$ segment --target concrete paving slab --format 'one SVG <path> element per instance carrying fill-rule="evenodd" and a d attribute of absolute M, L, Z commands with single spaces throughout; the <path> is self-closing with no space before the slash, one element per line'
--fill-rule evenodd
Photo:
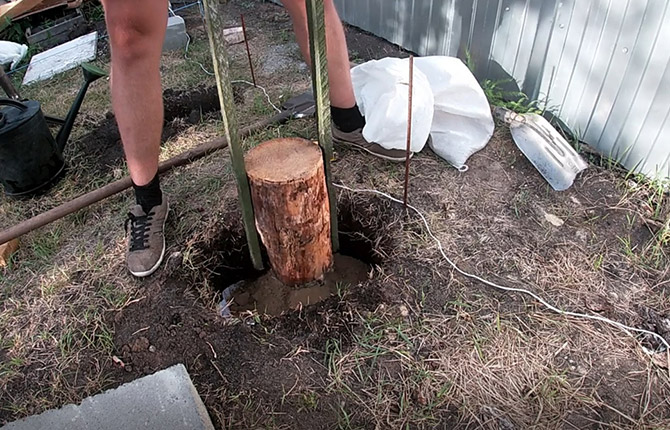
<path fill-rule="evenodd" d="M 57 410 L 52 410 L 5 425 L 0 430 L 108 430 L 131 429 L 160 430 L 213 430 L 213 426 L 205 408 L 185 368 L 181 363 L 172 367 L 86 399 L 79 406 L 69 405 Z"/>

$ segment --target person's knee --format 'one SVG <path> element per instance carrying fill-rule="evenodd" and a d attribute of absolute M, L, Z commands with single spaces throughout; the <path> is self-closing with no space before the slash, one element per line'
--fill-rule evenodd
<path fill-rule="evenodd" d="M 131 62 L 159 52 L 162 46 L 165 23 L 155 17 L 134 13 L 132 9 L 126 7 L 115 9 L 112 1 L 106 9 L 106 17 L 113 58 L 119 61 L 126 61 Z M 161 11 L 156 11 L 159 18 Z"/>
<path fill-rule="evenodd" d="M 301 15 L 306 16 L 306 2 L 303 0 L 281 0 L 283 5 L 291 16 L 294 17 L 297 15 Z"/>

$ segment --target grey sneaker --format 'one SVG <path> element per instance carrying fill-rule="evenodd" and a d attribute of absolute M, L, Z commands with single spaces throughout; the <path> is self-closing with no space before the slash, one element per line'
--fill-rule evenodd
<path fill-rule="evenodd" d="M 333 141 L 337 143 L 349 145 L 383 159 L 395 162 L 404 162 L 406 159 L 406 151 L 402 150 L 389 150 L 384 148 L 378 144 L 366 141 L 362 133 L 362 129 L 358 129 L 352 132 L 347 133 L 340 130 L 333 124 L 332 129 Z M 410 153 L 410 159 L 414 154 Z"/>
<path fill-rule="evenodd" d="M 131 207 L 126 224 L 126 230 L 128 234 L 128 243 L 126 257 L 127 266 L 130 273 L 137 277 L 145 277 L 154 273 L 163 261 L 165 249 L 164 227 L 168 211 L 168 204 L 167 197 L 163 195 L 163 203 L 152 208 L 147 215 L 139 204 Z"/>

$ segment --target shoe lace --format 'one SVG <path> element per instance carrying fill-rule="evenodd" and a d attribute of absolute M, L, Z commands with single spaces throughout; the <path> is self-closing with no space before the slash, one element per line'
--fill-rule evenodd
<path fill-rule="evenodd" d="M 128 233 L 128 228 L 130 224 L 130 251 L 140 251 L 148 248 L 149 246 L 148 241 L 150 234 L 149 235 L 153 217 L 156 214 L 153 212 L 148 213 L 150 214 L 138 216 L 128 212 L 128 218 L 125 224 L 126 233 Z"/>

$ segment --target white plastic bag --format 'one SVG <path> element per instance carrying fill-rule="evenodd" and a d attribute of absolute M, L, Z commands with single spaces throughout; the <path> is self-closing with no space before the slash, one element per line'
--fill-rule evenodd
<path fill-rule="evenodd" d="M 367 141 L 377 143 L 387 149 L 406 150 L 409 87 L 409 64 L 407 59 L 386 58 L 381 60 L 374 60 L 358 66 L 351 70 L 355 94 L 359 108 L 366 119 L 366 125 L 363 130 L 363 136 Z M 428 78 L 416 67 L 414 72 L 412 137 L 411 152 L 420 152 L 425 145 L 430 133 L 434 110 L 434 101 Z"/>
<path fill-rule="evenodd" d="M 486 146 L 494 131 L 495 125 L 488 100 L 476 79 L 468 68 L 460 59 L 452 57 L 436 56 L 415 58 L 415 66 L 427 76 L 434 94 L 435 110 L 431 131 L 431 148 L 441 157 L 460 170 L 467 170 L 466 163 L 469 157 Z"/>
<path fill-rule="evenodd" d="M 466 161 L 471 155 L 485 147 L 492 135 L 495 127 L 488 101 L 476 79 L 460 59 L 451 57 L 436 56 L 415 58 L 413 103 L 412 152 L 419 152 L 424 146 L 429 135 L 431 135 L 431 149 L 459 170 L 467 170 Z M 409 66 L 409 59 L 386 58 L 363 64 L 352 69 L 352 78 L 357 102 L 366 119 L 363 135 L 368 141 L 377 143 L 388 149 L 406 149 Z"/>
<path fill-rule="evenodd" d="M 8 41 L 0 41 L 0 66 L 10 64 L 10 70 L 15 68 L 22 59 L 23 59 L 27 52 L 28 46 Z"/>

